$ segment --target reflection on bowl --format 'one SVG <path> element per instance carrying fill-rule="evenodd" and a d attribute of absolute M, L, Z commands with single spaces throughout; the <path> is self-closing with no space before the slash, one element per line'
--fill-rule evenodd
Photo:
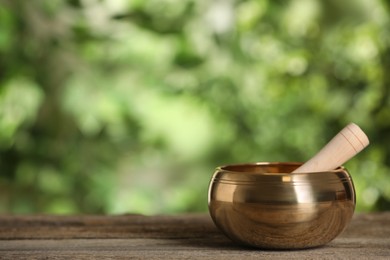
<path fill-rule="evenodd" d="M 326 244 L 332 240 L 342 232 L 350 221 L 353 215 L 355 207 L 355 192 L 353 182 L 347 170 L 342 167 L 332 171 L 323 172 L 301 173 L 289 174 L 302 164 L 298 163 L 265 163 L 230 165 L 217 168 L 210 182 L 208 202 L 210 214 L 215 224 L 232 240 L 244 245 L 273 249 L 298 249 L 314 247 Z"/>

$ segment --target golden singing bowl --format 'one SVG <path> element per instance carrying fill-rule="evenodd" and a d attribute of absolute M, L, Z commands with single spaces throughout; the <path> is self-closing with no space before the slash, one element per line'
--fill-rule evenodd
<path fill-rule="evenodd" d="M 346 168 L 340 167 L 335 170 L 323 172 L 299 173 L 289 174 L 302 164 L 298 163 L 264 163 L 232 165 L 218 167 L 210 182 L 208 199 L 209 211 L 214 222 L 229 238 L 241 244 L 262 248 L 275 249 L 300 249 L 321 246 L 331 241 L 343 231 L 352 218 L 355 207 L 355 192 L 353 182 Z"/>

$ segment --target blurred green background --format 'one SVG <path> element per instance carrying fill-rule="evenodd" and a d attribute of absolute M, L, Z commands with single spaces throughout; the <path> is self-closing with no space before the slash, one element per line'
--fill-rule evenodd
<path fill-rule="evenodd" d="M 345 165 L 353 176 L 357 192 L 357 211 L 390 210 L 390 0 L 328 1 L 303 0 L 299 1 L 167 0 L 0 0 L 0 213 L 32 213 L 104 213 L 109 214 L 132 213 L 155 214 L 206 211 L 208 183 L 216 165 L 262 161 L 305 161 L 313 155 L 351 120 L 361 126 L 370 137 L 371 145 Z"/>

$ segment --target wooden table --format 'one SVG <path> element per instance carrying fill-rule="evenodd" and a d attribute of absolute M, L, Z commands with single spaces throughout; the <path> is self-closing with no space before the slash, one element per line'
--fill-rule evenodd
<path fill-rule="evenodd" d="M 138 215 L 104 216 L 0 216 L 0 259 L 18 259 L 22 258 L 35 259 L 107 259 L 111 258 L 118 259 L 128 258 L 165 259 L 201 258 L 216 259 L 268 258 L 304 259 L 308 258 L 313 259 L 390 259 L 390 212 L 369 214 L 355 214 L 354 219 L 344 233 L 327 245 L 319 248 L 293 251 L 273 251 L 239 247 L 218 231 L 207 214 L 194 214 L 170 216 L 157 216 L 149 217 Z"/>

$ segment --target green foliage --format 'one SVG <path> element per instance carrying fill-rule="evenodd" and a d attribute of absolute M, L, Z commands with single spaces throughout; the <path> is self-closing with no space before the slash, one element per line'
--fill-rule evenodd
<path fill-rule="evenodd" d="M 390 7 L 387 1 L 223 1 L 181 1 L 79 0 L 63 1 L 41 0 L 1 0 L 0 8 L 0 211 L 15 213 L 114 213 L 137 212 L 146 214 L 203 211 L 207 208 L 207 185 L 216 165 L 260 161 L 304 161 L 310 157 L 349 121 L 357 122 L 368 134 L 372 143 L 368 149 L 346 164 L 354 179 L 357 191 L 358 210 L 390 210 L 390 179 L 388 174 L 390 166 L 390 112 L 389 99 L 390 77 Z"/>

